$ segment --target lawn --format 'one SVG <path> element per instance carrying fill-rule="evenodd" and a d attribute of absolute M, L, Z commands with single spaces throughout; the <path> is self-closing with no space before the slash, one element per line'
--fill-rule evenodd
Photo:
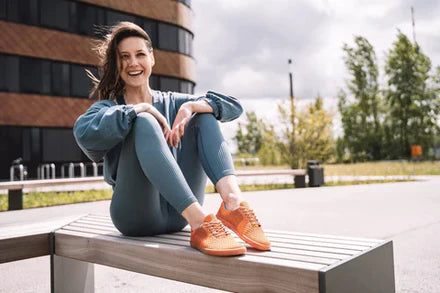
<path fill-rule="evenodd" d="M 374 176 L 403 175 L 409 176 L 414 175 L 440 175 L 440 161 L 413 162 L 399 161 L 383 161 L 379 162 L 372 162 L 348 164 L 323 164 L 325 176 L 341 176 L 345 175 L 356 176 Z M 236 165 L 236 170 L 269 170 L 290 169 L 289 165 L 275 166 L 244 166 Z"/>

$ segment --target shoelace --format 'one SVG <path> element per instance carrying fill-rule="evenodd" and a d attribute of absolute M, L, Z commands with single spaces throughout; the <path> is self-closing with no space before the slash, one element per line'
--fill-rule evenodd
<path fill-rule="evenodd" d="M 243 207 L 240 207 L 240 209 L 244 215 L 253 227 L 260 227 L 261 225 L 259 222 L 252 209 L 247 208 Z"/>
<path fill-rule="evenodd" d="M 229 235 L 229 232 L 228 232 L 220 221 L 212 221 L 205 223 L 205 224 L 208 230 L 215 238 L 226 237 Z"/>

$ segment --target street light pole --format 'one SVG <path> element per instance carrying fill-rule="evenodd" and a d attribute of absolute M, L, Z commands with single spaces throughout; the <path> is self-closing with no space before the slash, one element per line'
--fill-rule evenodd
<path fill-rule="evenodd" d="M 294 103 L 293 86 L 292 62 L 292 59 L 288 59 L 289 72 L 290 90 L 290 107 L 291 105 L 290 114 L 291 132 L 289 144 L 290 155 L 292 159 L 296 157 L 295 136 L 295 107 Z M 298 163 L 293 160 L 291 166 L 293 168 L 297 168 L 296 164 Z"/>
<path fill-rule="evenodd" d="M 292 59 L 288 59 L 289 71 L 290 88 L 290 99 L 293 104 L 293 82 L 292 65 Z"/>

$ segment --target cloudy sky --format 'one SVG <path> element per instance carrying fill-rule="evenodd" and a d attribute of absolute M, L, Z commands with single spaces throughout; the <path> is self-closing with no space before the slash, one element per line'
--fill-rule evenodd
<path fill-rule="evenodd" d="M 352 44 L 354 35 L 363 35 L 374 45 L 380 65 L 384 63 L 386 54 L 395 40 L 397 28 L 412 38 L 411 14 L 410 7 L 415 7 L 416 37 L 424 52 L 431 57 L 434 65 L 440 65 L 440 0 L 274 0 L 270 1 L 254 0 L 193 0 L 195 40 L 194 44 L 197 63 L 197 93 L 202 93 L 209 89 L 216 89 L 244 99 L 273 98 L 283 98 L 288 96 L 287 59 L 293 58 L 293 67 L 295 96 L 305 99 L 313 98 L 319 93 L 326 98 L 335 96 L 338 89 L 344 85 L 345 70 L 342 59 L 342 47 L 344 43 Z"/>
<path fill-rule="evenodd" d="M 318 93 L 323 96 L 326 107 L 336 111 L 336 96 L 338 89 L 345 86 L 346 71 L 342 59 L 343 54 L 342 47 L 344 43 L 353 44 L 353 36 L 358 35 L 366 37 L 375 48 L 380 68 L 384 65 L 387 53 L 396 39 L 397 28 L 412 39 L 411 6 L 415 9 L 416 38 L 422 49 L 431 59 L 434 66 L 440 65 L 440 0 L 271 0 L 193 0 L 195 43 L 194 44 L 197 78 L 196 94 L 202 94 L 211 89 L 226 93 L 240 98 L 246 110 L 254 110 L 261 116 L 269 119 L 276 114 L 276 101 L 288 98 L 289 88 L 287 59 L 293 58 L 294 94 L 304 103 L 315 97 Z M 226 126 L 226 137 L 231 138 L 237 123 Z M 341 129 L 337 113 L 334 124 L 336 133 Z M 383 83 L 386 79 L 382 74 L 379 80 Z"/>

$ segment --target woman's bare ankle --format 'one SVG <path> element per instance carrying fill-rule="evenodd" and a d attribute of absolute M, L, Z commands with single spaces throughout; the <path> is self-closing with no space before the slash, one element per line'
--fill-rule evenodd
<path fill-rule="evenodd" d="M 203 221 L 206 216 L 206 214 L 198 202 L 195 202 L 182 211 L 182 215 L 187 221 L 191 228 L 191 230 L 194 230 L 198 228 L 202 225 Z"/>
<path fill-rule="evenodd" d="M 237 195 L 233 193 L 230 193 L 228 196 L 223 199 L 223 200 L 225 204 L 225 208 L 228 210 L 233 210 L 237 209 L 240 205 L 240 202 L 244 201 L 242 200 L 244 199 L 240 196 L 242 195 Z"/>

